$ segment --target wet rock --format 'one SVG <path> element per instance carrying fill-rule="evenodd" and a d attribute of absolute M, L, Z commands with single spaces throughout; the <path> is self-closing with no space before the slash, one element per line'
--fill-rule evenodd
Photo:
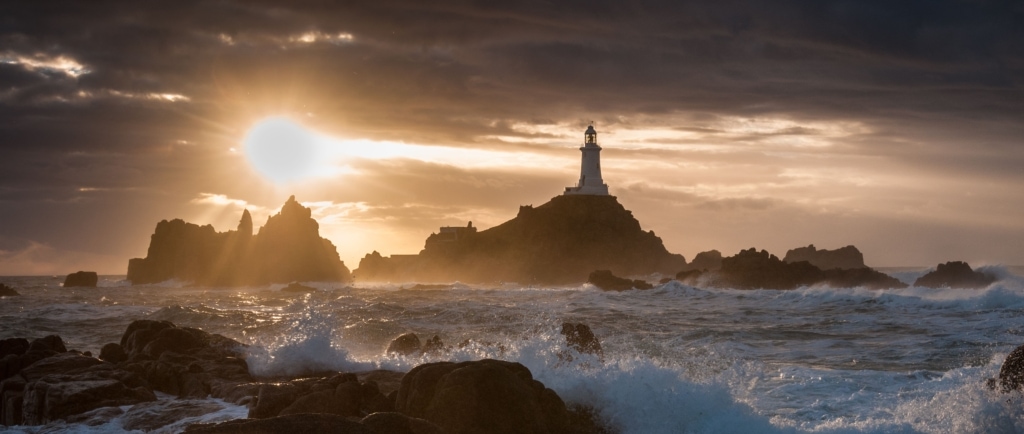
<path fill-rule="evenodd" d="M 1013 350 L 1005 359 L 1000 370 L 998 378 L 998 382 L 1003 392 L 1022 389 L 1024 386 L 1024 344 Z"/>
<path fill-rule="evenodd" d="M 653 288 L 654 286 L 642 280 L 632 280 L 618 277 L 613 275 L 611 271 L 607 270 L 598 270 L 591 273 L 588 278 L 588 282 L 603 290 L 610 291 L 623 291 L 633 289 L 645 290 Z"/>
<path fill-rule="evenodd" d="M 444 352 L 447 349 L 440 337 L 436 335 L 426 341 L 423 345 L 421 351 L 425 354 L 436 354 Z"/>
<path fill-rule="evenodd" d="M 440 427 L 424 419 L 413 418 L 397 412 L 379 412 L 368 415 L 360 421 L 364 425 L 374 433 L 385 434 L 445 434 L 446 432 Z"/>
<path fill-rule="evenodd" d="M 98 276 L 96 272 L 78 271 L 67 276 L 62 287 L 68 288 L 69 287 L 96 287 L 98 280 Z"/>
<path fill-rule="evenodd" d="M 151 357 L 156 358 L 166 351 L 170 351 L 183 354 L 187 353 L 190 350 L 199 348 L 203 346 L 203 342 L 194 333 L 180 328 L 170 327 L 161 330 L 154 334 L 142 349 L 141 353 Z"/>
<path fill-rule="evenodd" d="M 676 274 L 675 278 L 677 281 L 691 285 L 695 285 L 697 282 L 697 280 L 705 273 L 700 270 L 684 270 Z"/>
<path fill-rule="evenodd" d="M 396 400 L 396 410 L 409 416 L 429 420 L 453 434 L 484 433 L 504 434 L 519 433 L 560 433 L 568 425 L 568 414 L 564 404 L 557 394 L 534 379 L 526 367 L 518 363 L 486 359 L 478 361 L 457 363 L 448 362 L 432 363 L 417 366 L 404 377 Z"/>
<path fill-rule="evenodd" d="M 421 351 L 422 345 L 418 336 L 414 333 L 406 333 L 394 339 L 389 345 L 386 351 L 387 354 L 397 354 L 406 356 L 413 355 Z"/>
<path fill-rule="evenodd" d="M 12 296 L 16 296 L 21 295 L 15 289 L 5 284 L 0 283 L 0 297 Z"/>
<path fill-rule="evenodd" d="M 265 419 L 246 419 L 236 420 L 215 424 L 194 424 L 185 429 L 184 433 L 195 434 L 288 434 L 307 433 L 330 434 L 377 434 L 364 425 L 350 420 L 343 416 L 331 414 L 296 414 Z"/>
<path fill-rule="evenodd" d="M 566 322 L 562 324 L 561 334 L 566 338 L 567 345 L 580 354 L 591 354 L 596 355 L 603 360 L 603 350 L 600 343 L 588 325 L 581 323 L 574 323 Z"/>
<path fill-rule="evenodd" d="M 121 345 L 114 343 L 108 343 L 101 348 L 99 359 L 112 363 L 119 363 L 127 360 L 127 355 Z"/>
<path fill-rule="evenodd" d="M 981 272 L 975 271 L 965 262 L 957 261 L 938 264 L 935 270 L 923 275 L 914 282 L 914 286 L 920 286 L 934 288 L 983 288 L 995 282 L 996 278 Z"/>
<path fill-rule="evenodd" d="M 280 383 L 276 384 L 264 384 L 260 386 L 255 405 L 250 408 L 248 417 L 259 419 L 274 417 L 278 415 L 281 411 L 293 403 L 303 391 L 298 386 L 288 383 Z"/>

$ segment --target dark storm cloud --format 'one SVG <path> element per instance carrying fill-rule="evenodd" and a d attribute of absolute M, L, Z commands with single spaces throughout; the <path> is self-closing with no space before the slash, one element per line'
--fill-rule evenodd
<path fill-rule="evenodd" d="M 860 122 L 871 127 L 830 152 L 889 159 L 909 172 L 935 172 L 1019 182 L 1024 128 L 1024 7 L 1017 1 L 889 0 L 817 0 L 684 2 L 672 1 L 466 2 L 194 1 L 167 2 L 89 1 L 7 1 L 0 5 L 0 202 L 4 218 L 23 223 L 5 230 L 7 238 L 46 238 L 42 230 L 29 231 L 31 212 L 103 214 L 98 201 L 82 200 L 82 189 L 154 204 L 186 201 L 202 192 L 239 190 L 216 161 L 255 118 L 282 113 L 316 115 L 309 121 L 324 131 L 358 137 L 420 143 L 551 152 L 551 145 L 535 143 L 551 134 L 515 128 L 517 124 L 580 124 L 596 120 L 603 130 L 657 126 L 703 134 L 698 140 L 663 139 L 665 145 L 756 143 L 779 137 L 814 137 L 820 133 L 803 126 L 742 136 L 714 124 L 728 117 L 770 117 L 812 122 Z M 660 149 L 621 151 L 647 158 L 704 155 Z M 706 202 L 710 208 L 769 206 L 756 200 L 750 203 Z M 24 203 L 69 204 L 61 208 L 25 208 Z M 485 195 L 470 189 L 464 193 L 486 202 Z M 745 158 L 757 152 L 750 150 L 729 158 Z"/>

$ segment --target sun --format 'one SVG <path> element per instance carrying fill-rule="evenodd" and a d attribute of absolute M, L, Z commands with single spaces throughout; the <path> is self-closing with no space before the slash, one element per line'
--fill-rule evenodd
<path fill-rule="evenodd" d="M 295 183 L 318 175 L 324 170 L 325 158 L 317 136 L 302 126 L 285 117 L 272 117 L 263 120 L 253 126 L 248 132 L 243 142 L 245 154 L 249 162 L 257 172 L 274 183 L 281 185 Z"/>

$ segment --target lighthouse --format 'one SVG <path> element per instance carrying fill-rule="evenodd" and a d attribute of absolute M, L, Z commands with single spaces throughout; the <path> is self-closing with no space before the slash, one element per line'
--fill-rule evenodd
<path fill-rule="evenodd" d="M 604 183 L 601 175 L 600 156 L 601 147 L 597 143 L 597 133 L 592 125 L 586 129 L 584 144 L 579 148 L 582 154 L 581 169 L 580 179 L 575 187 L 566 187 L 564 195 L 609 195 L 608 186 Z"/>

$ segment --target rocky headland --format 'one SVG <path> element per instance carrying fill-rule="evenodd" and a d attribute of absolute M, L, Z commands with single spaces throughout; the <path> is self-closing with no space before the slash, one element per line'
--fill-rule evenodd
<path fill-rule="evenodd" d="M 229 286 L 253 284 L 286 283 L 296 281 L 324 281 L 347 282 L 351 280 L 350 272 L 341 260 L 334 245 L 319 235 L 319 225 L 311 216 L 311 209 L 301 206 L 292 195 L 277 214 L 270 217 L 258 233 L 253 234 L 253 222 L 248 210 L 244 211 L 236 231 L 218 232 L 210 225 L 201 226 L 178 219 L 158 222 L 145 258 L 134 258 L 129 261 L 127 277 L 133 284 L 155 283 L 175 279 L 206 285 Z"/>
<path fill-rule="evenodd" d="M 446 228 L 428 237 L 420 254 L 385 257 L 376 252 L 366 255 L 353 274 L 361 281 L 484 282 L 510 281 L 528 284 L 542 283 L 551 284 L 576 283 L 586 281 L 590 273 L 596 269 L 609 270 L 618 275 L 645 275 L 653 273 L 673 274 L 687 263 L 682 256 L 668 252 L 660 239 L 651 231 L 644 231 L 633 215 L 620 204 L 614 196 L 569 195 L 556 197 L 541 206 L 521 206 L 517 217 L 495 227 L 478 232 L 470 226 L 463 228 Z"/>

